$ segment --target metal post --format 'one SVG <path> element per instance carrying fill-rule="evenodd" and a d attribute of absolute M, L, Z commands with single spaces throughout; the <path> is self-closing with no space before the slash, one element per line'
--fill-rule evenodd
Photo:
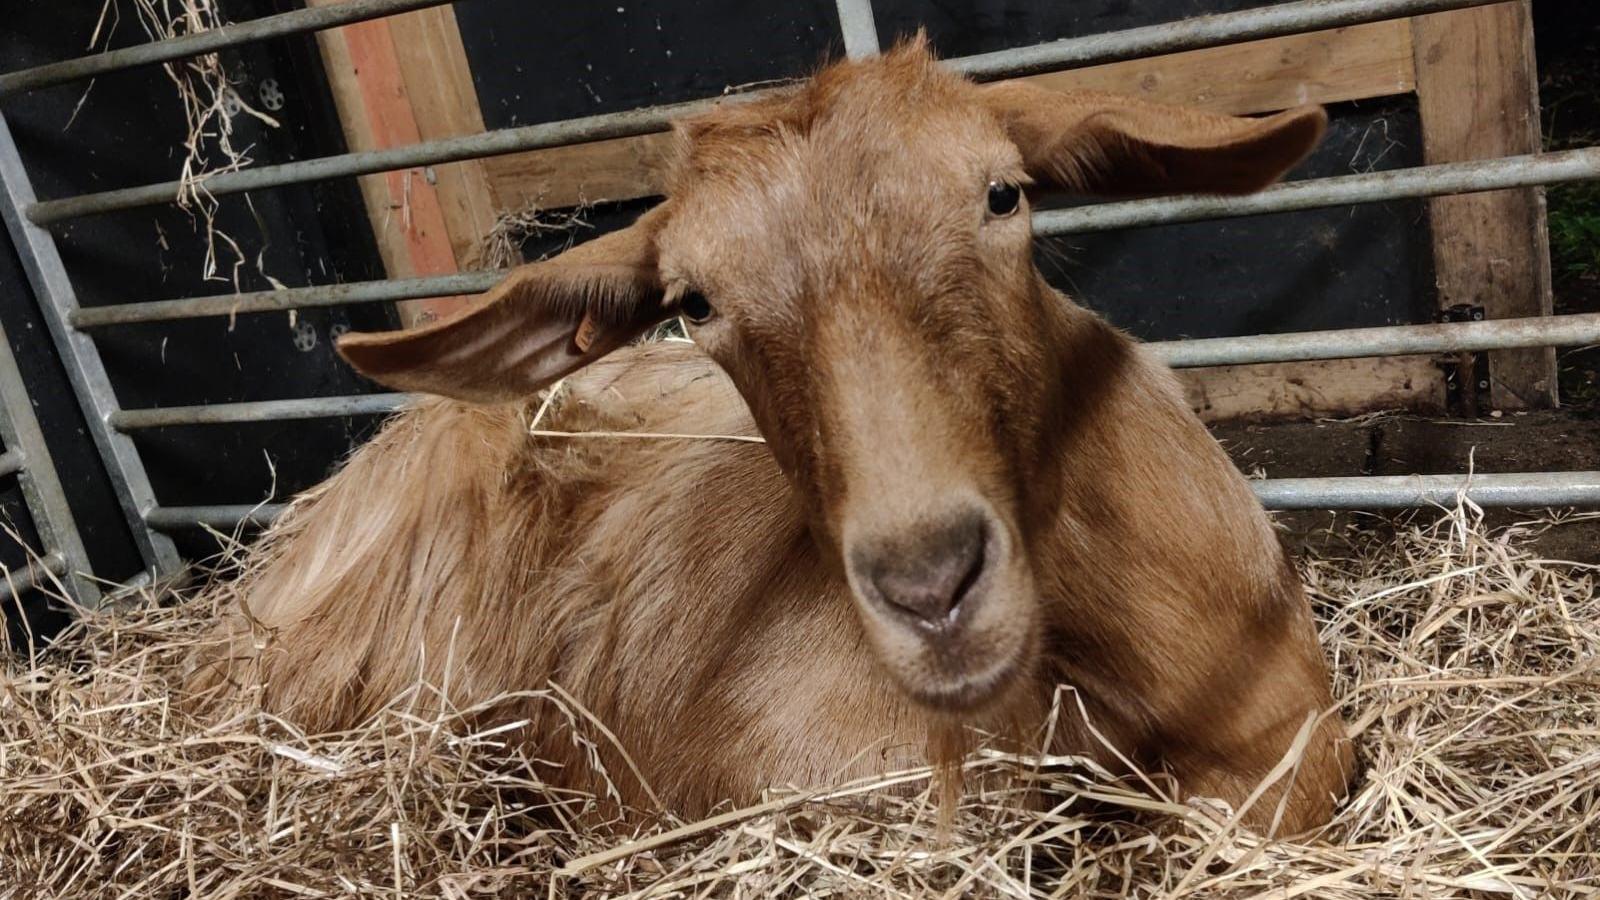
<path fill-rule="evenodd" d="M 29 562 L 20 574 L 11 574 L 16 570 L 8 570 L 0 575 L 0 588 L 8 598 L 14 598 L 40 586 L 46 574 L 62 577 L 67 571 L 68 565 L 61 553 L 53 552 Z M 99 596 L 97 592 L 95 598 L 96 603 Z"/>
<path fill-rule="evenodd" d="M 1245 11 L 1204 16 L 1123 31 L 1060 40 L 1031 47 L 993 52 L 950 61 L 955 68 L 980 79 L 1005 77 L 1075 67 L 1353 25 L 1394 18 L 1484 5 L 1502 0 L 1298 0 Z M 335 5 L 288 12 L 179 37 L 0 75 L 0 96 L 139 66 L 175 60 L 280 36 L 308 32 L 439 5 L 446 0 L 349 0 Z M 878 43 L 869 0 L 839 0 L 842 30 L 850 57 L 875 54 Z"/>
<path fill-rule="evenodd" d="M 871 0 L 837 0 L 841 30 L 847 56 L 852 59 L 870 57 L 879 54 L 879 42 Z"/>
<path fill-rule="evenodd" d="M 1244 197 L 1187 197 L 1161 198 L 1037 212 L 1033 219 L 1036 234 L 1046 236 L 1251 215 L 1442 194 L 1479 191 L 1600 178 L 1600 147 L 1554 153 L 1439 165 L 1291 183 Z M 489 289 L 505 276 L 503 271 L 484 271 L 418 278 L 317 286 L 212 297 L 133 303 L 74 310 L 68 319 L 74 327 L 82 329 L 137 322 L 145 322 L 474 293 Z"/>
<path fill-rule="evenodd" d="M 1285 212 L 1422 197 L 1439 196 L 1587 180 L 1600 179 L 1600 147 L 1477 161 L 1434 165 L 1281 184 L 1253 194 L 1238 196 L 1179 196 L 1092 205 L 1036 213 L 1033 220 L 1035 233 L 1043 236 L 1101 231 Z"/>
<path fill-rule="evenodd" d="M 58 62 L 0 75 L 0 97 L 20 92 L 145 65 L 172 61 L 272 38 L 325 29 L 444 4 L 449 0 L 345 0 L 335 5 L 297 10 L 163 40 Z"/>
<path fill-rule="evenodd" d="M 342 177 L 369 174 L 659 132 L 667 130 L 674 120 L 707 112 L 723 104 L 745 101 L 765 94 L 753 93 L 578 118 L 424 142 L 390 149 L 359 152 L 208 175 L 200 179 L 206 193 L 216 196 Z M 80 216 L 171 202 L 178 198 L 182 183 L 173 181 L 40 202 L 25 210 L 33 223 L 45 225 Z"/>
<path fill-rule="evenodd" d="M 161 572 L 173 571 L 181 562 L 171 539 L 146 527 L 143 512 L 158 504 L 133 440 L 109 428 L 107 417 L 118 408 L 116 396 L 93 339 L 70 328 L 68 318 L 79 303 L 51 233 L 27 221 L 21 212 L 35 201 L 34 193 L 7 121 L 0 114 L 0 210 L 40 305 L 53 339 L 84 412 L 88 427 L 104 460 L 133 536 L 146 563 Z"/>
<path fill-rule="evenodd" d="M 1296 361 L 1467 352 L 1538 347 L 1600 345 L 1600 312 L 1477 322 L 1375 327 L 1280 334 L 1153 342 L 1143 345 L 1170 367 L 1185 368 Z M 400 393 L 370 394 L 116 411 L 107 418 L 112 427 L 124 432 L 148 428 L 388 414 L 416 401 L 417 396 Z"/>
<path fill-rule="evenodd" d="M 1600 506 L 1600 472 L 1579 472 L 1374 476 L 1269 479 L 1251 482 L 1251 486 L 1265 508 L 1273 510 L 1339 509 L 1395 509 L 1431 506 L 1452 506 L 1460 497 L 1483 507 L 1521 507 Z M 151 527 L 171 531 L 200 527 L 230 530 L 243 524 L 266 527 L 282 514 L 285 504 L 162 507 L 150 511 L 148 518 Z"/>
<path fill-rule="evenodd" d="M 492 270 L 416 278 L 383 280 L 260 291 L 220 296 L 130 303 L 75 309 L 69 319 L 73 327 L 83 329 L 125 324 L 336 306 L 478 293 L 489 289 L 505 277 L 508 271 Z"/>
<path fill-rule="evenodd" d="M 1500 0 L 1300 0 L 1267 5 L 1256 9 L 1196 17 L 1184 20 L 976 55 L 949 61 L 952 67 L 981 81 L 1092 65 L 1356 25 L 1371 22 L 1485 5 Z"/>
<path fill-rule="evenodd" d="M 69 576 L 66 581 L 76 600 L 87 607 L 97 604 L 100 594 L 82 541 L 49 450 L 42 435 L 32 404 L 4 329 L 0 325 L 0 437 L 7 448 L 0 460 L 0 476 L 18 474 L 24 500 L 42 546 L 41 555 L 57 555 Z"/>
<path fill-rule="evenodd" d="M 263 527 L 272 524 L 287 506 L 281 503 L 266 503 L 255 505 L 217 505 L 174 507 L 159 507 L 149 511 L 145 518 L 150 528 L 171 531 L 201 527 L 207 527 L 227 531 L 244 524 Z"/>
<path fill-rule="evenodd" d="M 1145 345 L 1172 368 L 1180 368 L 1421 354 L 1438 354 L 1541 347 L 1571 347 L 1600 344 L 1600 313 L 1579 314 L 1472 322 L 1358 328 L 1309 332 L 1155 342 Z"/>
<path fill-rule="evenodd" d="M 1266 508 L 1279 510 L 1408 508 L 1439 505 L 1451 508 L 1460 496 L 1482 507 L 1600 506 L 1600 472 L 1579 472 L 1451 475 L 1367 476 L 1271 479 L 1251 483 Z"/>
<path fill-rule="evenodd" d="M 176 426 L 296 420 L 348 416 L 389 414 L 403 408 L 418 398 L 404 393 L 383 393 L 379 394 L 203 405 L 116 411 L 108 419 L 113 428 L 125 432 L 142 429 Z"/>

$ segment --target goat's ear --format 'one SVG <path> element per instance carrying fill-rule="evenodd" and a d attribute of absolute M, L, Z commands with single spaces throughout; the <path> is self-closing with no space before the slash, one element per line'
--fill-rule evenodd
<path fill-rule="evenodd" d="M 1175 193 L 1241 194 L 1258 190 L 1274 182 L 1311 152 L 1326 128 L 1327 116 L 1320 106 L 1304 106 L 1261 118 L 1233 117 L 1091 91 L 1054 91 L 1017 81 L 981 87 L 986 106 L 997 116 L 1021 152 L 1028 175 L 1048 186 L 1087 194 L 1121 196 Z"/>
<path fill-rule="evenodd" d="M 657 266 L 656 238 L 670 213 L 665 202 L 645 214 L 630 227 L 582 244 L 548 260 L 518 267 L 470 309 L 447 320 L 400 332 L 346 334 L 338 343 L 339 353 L 362 374 L 393 389 L 431 393 L 473 402 L 488 403 L 520 400 L 621 346 L 669 316 Z"/>

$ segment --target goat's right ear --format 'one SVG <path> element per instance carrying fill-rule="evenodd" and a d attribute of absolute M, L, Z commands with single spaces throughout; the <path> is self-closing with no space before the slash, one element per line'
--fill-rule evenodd
<path fill-rule="evenodd" d="M 670 213 L 665 202 L 641 216 L 632 226 L 579 245 L 549 260 L 518 267 L 468 311 L 449 319 L 406 331 L 346 334 L 337 344 L 340 354 L 362 374 L 393 389 L 430 393 L 482 404 L 521 400 L 621 346 L 669 317 L 657 264 L 656 238 Z"/>
<path fill-rule="evenodd" d="M 1043 185 L 1092 195 L 1109 196 L 1186 193 L 1241 194 L 1259 190 L 1276 181 L 1315 147 L 1325 130 L 1327 116 L 1319 106 L 1303 106 L 1261 118 L 1235 117 L 1088 90 L 1058 91 L 1019 81 L 983 85 L 979 95 L 1020 150 L 1027 173 Z"/>

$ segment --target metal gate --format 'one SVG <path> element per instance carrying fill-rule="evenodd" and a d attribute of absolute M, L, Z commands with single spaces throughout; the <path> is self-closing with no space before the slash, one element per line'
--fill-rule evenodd
<path fill-rule="evenodd" d="M 94 335 L 127 324 L 459 295 L 487 290 L 502 274 L 489 271 L 80 308 L 50 228 L 78 217 L 174 202 L 181 184 L 166 182 L 41 201 L 35 196 L 9 128 L 0 116 L 0 211 L 11 231 L 144 560 L 155 571 L 170 571 L 181 563 L 169 534 L 181 529 L 269 521 L 281 506 L 168 506 L 156 497 L 131 434 L 154 427 L 322 418 L 393 411 L 408 402 L 404 394 L 383 394 L 145 409 L 120 409 Z M 1245 197 L 1183 197 L 1119 202 L 1035 213 L 1034 232 L 1048 236 L 1600 179 L 1600 148 L 1585 149 L 1295 182 Z M 1499 0 L 1297 0 L 1267 7 L 948 60 L 947 65 L 978 80 L 991 80 L 1485 5 Z M 1164 342 L 1148 345 L 1174 368 L 1580 345 L 1600 342 L 1600 314 L 1573 315 Z M 746 94 L 519 127 L 383 150 L 351 153 L 217 174 L 204 178 L 204 189 L 215 196 L 665 131 L 672 120 L 753 96 Z M 1253 482 L 1262 503 L 1274 509 L 1394 508 L 1453 502 L 1459 494 L 1482 506 L 1600 505 L 1600 471 L 1286 479 Z M 443 4 L 444 0 L 352 0 L 332 6 L 288 12 L 218 29 L 0 75 L 0 96 Z M 10 415 L 0 415 L 0 433 L 9 449 L 0 459 L 0 475 L 26 465 L 29 506 L 48 543 L 42 565 L 51 571 L 86 571 L 82 549 L 16 374 L 8 352 L 0 357 L 0 394 Z M 837 0 L 847 54 L 860 57 L 879 51 L 870 0 Z M 91 584 L 76 581 L 86 601 L 97 596 Z"/>

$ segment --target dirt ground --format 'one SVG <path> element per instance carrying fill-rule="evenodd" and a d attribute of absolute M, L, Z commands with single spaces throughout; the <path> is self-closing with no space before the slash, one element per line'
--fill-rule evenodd
<path fill-rule="evenodd" d="M 1588 407 L 1511 414 L 1478 420 L 1435 419 L 1381 414 L 1356 420 L 1265 424 L 1220 424 L 1211 429 L 1243 471 L 1273 477 L 1293 477 L 1516 472 L 1577 470 L 1600 471 L 1600 415 Z M 1278 514 L 1296 548 L 1323 547 L 1348 540 L 1354 532 L 1391 528 L 1411 512 L 1367 513 L 1292 512 Z M 1600 564 L 1600 518 L 1552 528 L 1535 538 L 1535 552 L 1547 557 Z M 1492 510 L 1487 517 L 1490 524 L 1506 524 L 1549 515 L 1546 511 Z"/>

